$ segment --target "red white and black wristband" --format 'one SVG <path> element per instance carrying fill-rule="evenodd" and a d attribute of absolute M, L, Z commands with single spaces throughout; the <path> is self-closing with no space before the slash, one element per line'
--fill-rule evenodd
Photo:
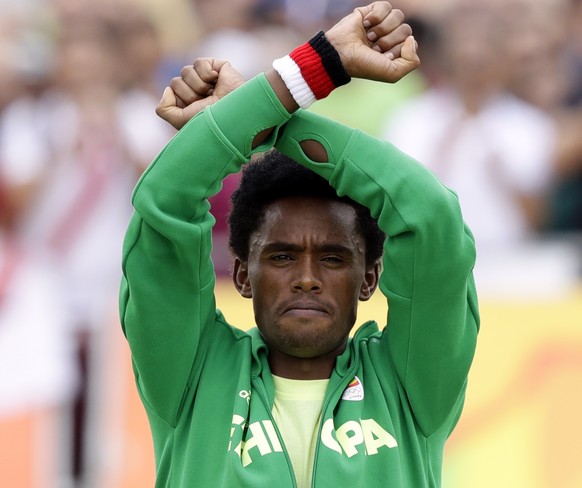
<path fill-rule="evenodd" d="M 279 73 L 297 104 L 302 108 L 307 108 L 315 101 L 327 97 L 335 88 L 347 84 L 351 79 L 343 66 L 338 52 L 326 38 L 324 32 L 322 30 L 308 42 L 296 48 L 288 55 L 273 61 L 273 68 Z"/>

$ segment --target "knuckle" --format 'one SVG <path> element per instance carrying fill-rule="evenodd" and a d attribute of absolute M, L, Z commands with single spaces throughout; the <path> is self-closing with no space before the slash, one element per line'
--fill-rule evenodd
<path fill-rule="evenodd" d="M 411 27 L 407 24 L 400 24 L 393 32 L 394 36 L 398 38 L 403 40 L 407 37 L 412 33 L 412 31 Z"/>
<path fill-rule="evenodd" d="M 181 98 L 185 105 L 187 105 L 191 103 L 195 100 L 196 95 L 193 93 L 186 93 L 182 95 Z"/>
<path fill-rule="evenodd" d="M 388 2 L 377 2 L 378 8 L 388 13 L 390 13 L 393 9 L 392 5 Z"/>
<path fill-rule="evenodd" d="M 404 20 L 405 16 L 402 10 L 398 9 L 393 9 L 391 13 L 394 16 L 399 20 L 401 21 Z"/>
<path fill-rule="evenodd" d="M 181 78 L 187 75 L 190 71 L 192 67 L 190 66 L 183 66 L 180 71 Z"/>

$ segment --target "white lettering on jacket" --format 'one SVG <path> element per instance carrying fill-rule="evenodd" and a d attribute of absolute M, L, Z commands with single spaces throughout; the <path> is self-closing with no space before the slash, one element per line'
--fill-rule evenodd
<path fill-rule="evenodd" d="M 326 447 L 339 453 L 345 453 L 348 458 L 358 454 L 358 446 L 364 446 L 364 455 L 376 455 L 381 447 L 393 448 L 398 446 L 396 439 L 379 425 L 374 419 L 364 419 L 349 421 L 334 429 L 333 419 L 328 419 L 323 426 L 321 434 L 321 441 Z M 251 423 L 248 427 L 248 436 L 245 442 L 241 439 L 245 420 L 242 416 L 234 414 L 233 419 L 228 450 L 233 451 L 240 457 L 244 468 L 253 462 L 253 457 L 262 456 L 276 452 L 284 452 L 273 424 L 270 420 L 262 420 Z M 233 442 L 236 432 L 241 440 L 233 447 Z"/>
<path fill-rule="evenodd" d="M 348 457 L 352 457 L 358 453 L 357 446 L 364 445 L 366 455 L 374 455 L 378 453 L 379 448 L 384 447 L 393 448 L 398 446 L 396 439 L 386 431 L 373 419 L 362 419 L 359 421 L 349 421 L 341 425 L 334 431 L 333 419 L 329 419 L 324 423 L 321 435 L 322 443 L 327 447 L 339 453 L 345 453 Z"/>
<path fill-rule="evenodd" d="M 246 441 L 240 440 L 238 444 L 233 448 L 232 444 L 234 436 L 238 426 L 242 434 L 242 428 L 245 423 L 245 419 L 241 416 L 235 414 L 233 417 L 231 430 L 230 434 L 229 451 L 232 450 L 238 454 L 242 461 L 244 468 L 253 462 L 252 457 L 257 455 L 264 456 L 273 452 L 282 452 L 283 450 L 274 427 L 270 420 L 262 420 L 251 423 L 248 428 L 251 435 L 247 439 Z"/>

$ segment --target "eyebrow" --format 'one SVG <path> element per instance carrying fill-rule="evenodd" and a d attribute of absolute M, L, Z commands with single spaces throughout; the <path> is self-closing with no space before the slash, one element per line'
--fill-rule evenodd
<path fill-rule="evenodd" d="M 266 245 L 263 250 L 264 253 L 283 251 L 300 252 L 304 250 L 304 246 L 292 243 L 281 241 L 276 241 Z M 316 247 L 320 252 L 342 254 L 353 254 L 353 250 L 347 246 L 339 244 L 331 244 L 333 243 L 325 244 Z"/>

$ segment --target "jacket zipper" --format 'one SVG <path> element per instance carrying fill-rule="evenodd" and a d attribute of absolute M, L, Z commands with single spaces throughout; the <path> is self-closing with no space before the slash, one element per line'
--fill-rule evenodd
<path fill-rule="evenodd" d="M 337 393 L 340 388 L 344 383 L 346 377 L 350 376 L 351 373 L 348 372 L 348 374 L 344 376 L 338 384 L 334 391 L 328 395 L 324 400 L 324 403 L 322 407 L 320 425 L 319 424 L 318 439 L 316 445 L 316 449 L 314 455 L 312 474 L 311 488 L 315 488 L 316 471 L 317 465 L 317 461 L 321 443 L 322 443 L 321 438 L 322 430 L 324 422 L 324 414 L 327 410 L 333 396 Z"/>

